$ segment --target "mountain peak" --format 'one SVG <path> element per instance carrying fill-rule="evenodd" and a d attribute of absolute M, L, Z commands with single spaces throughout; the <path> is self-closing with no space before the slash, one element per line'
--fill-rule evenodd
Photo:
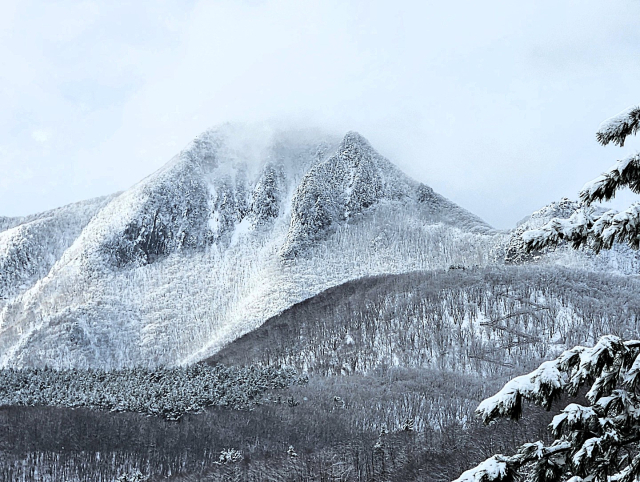
<path fill-rule="evenodd" d="M 328 233 L 338 224 L 364 212 L 368 208 L 383 201 L 398 201 L 411 195 L 418 188 L 418 183 L 408 178 L 389 161 L 376 152 L 365 138 L 356 132 L 350 131 L 345 135 L 336 152 L 325 160 L 312 167 L 302 179 L 292 199 L 292 210 L 290 227 L 282 252 L 286 258 L 294 256 L 310 244 Z"/>
<path fill-rule="evenodd" d="M 341 144 L 341 149 L 347 149 L 373 150 L 369 142 L 366 138 L 356 131 L 348 131 L 343 138 Z"/>

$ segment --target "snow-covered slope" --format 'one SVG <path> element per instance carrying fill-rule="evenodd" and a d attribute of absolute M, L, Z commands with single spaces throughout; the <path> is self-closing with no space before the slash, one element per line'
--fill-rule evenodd
<path fill-rule="evenodd" d="M 175 364 L 202 359 L 284 309 L 327 288 L 366 275 L 448 267 L 453 264 L 482 265 L 494 262 L 501 237 L 480 219 L 402 173 L 355 132 L 338 139 L 307 132 L 279 132 L 226 125 L 202 134 L 164 167 L 126 191 L 111 198 L 65 207 L 72 222 L 60 214 L 49 220 L 42 239 L 34 241 L 33 253 L 19 270 L 0 270 L 0 286 L 9 286 L 0 316 L 0 359 L 3 366 L 111 366 Z M 2 218 L 0 240 L 14 239 L 13 231 L 26 232 L 35 220 Z M 7 253 L 7 266 L 19 258 Z"/>
<path fill-rule="evenodd" d="M 72 243 L 91 219 L 113 197 L 103 197 L 82 202 L 23 218 L 0 218 L 0 307 L 7 300 L 27 290 L 39 279 L 45 276 L 54 264 Z"/>

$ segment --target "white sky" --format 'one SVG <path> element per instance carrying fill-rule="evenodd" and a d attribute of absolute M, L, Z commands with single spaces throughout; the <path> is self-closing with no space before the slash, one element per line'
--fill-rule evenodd
<path fill-rule="evenodd" d="M 125 189 L 162 165 L 202 130 L 226 121 L 284 120 L 291 123 L 316 125 L 341 133 L 355 129 L 403 170 L 499 228 L 512 227 L 521 217 L 562 196 L 575 198 L 582 185 L 640 144 L 636 139 L 623 149 L 598 146 L 593 135 L 601 121 L 640 101 L 640 0 L 430 1 L 261 0 L 92 2 L 1 0 L 0 27 L 0 215 L 22 215 Z"/>

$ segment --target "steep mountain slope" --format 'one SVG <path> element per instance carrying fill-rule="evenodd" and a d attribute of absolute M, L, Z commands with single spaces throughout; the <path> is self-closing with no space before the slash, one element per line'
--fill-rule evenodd
<path fill-rule="evenodd" d="M 112 197 L 103 197 L 70 205 L 24 218 L 0 218 L 0 308 L 4 301 L 24 292 L 38 280 L 44 277 L 55 263 L 78 236 L 82 230 L 96 213 L 109 202 Z"/>
<path fill-rule="evenodd" d="M 43 252 L 64 250 L 34 270 L 28 259 L 24 271 L 30 273 L 28 288 L 10 292 L 0 315 L 0 355 L 3 366 L 113 366 L 174 364 L 200 360 L 284 309 L 327 288 L 362 276 L 446 267 L 452 264 L 483 265 L 496 261 L 501 238 L 486 223 L 421 184 L 409 179 L 357 134 L 349 133 L 341 140 L 303 132 L 254 131 L 227 125 L 203 133 L 163 168 L 126 191 L 97 205 L 77 230 L 68 229 L 61 220 L 54 222 L 69 241 L 51 249 L 43 244 Z M 3 220 L 12 230 L 26 228 L 25 220 Z M 16 286 L 3 270 L 0 279 L 6 285 Z"/>
<path fill-rule="evenodd" d="M 293 197 L 292 204 L 291 223 L 282 253 L 287 257 L 292 257 L 309 243 L 325 233 L 338 223 L 349 219 L 380 203 L 394 201 L 413 204 L 422 204 L 434 219 L 446 220 L 462 228 L 486 232 L 488 228 L 483 221 L 437 194 L 429 187 L 413 181 L 399 171 L 387 160 L 374 151 L 366 140 L 357 133 L 351 132 L 345 136 L 337 152 L 326 160 L 312 167 L 302 180 Z"/>

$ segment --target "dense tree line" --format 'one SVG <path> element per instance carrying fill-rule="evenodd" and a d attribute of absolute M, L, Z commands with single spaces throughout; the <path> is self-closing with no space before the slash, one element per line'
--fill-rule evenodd
<path fill-rule="evenodd" d="M 125 369 L 112 371 L 71 369 L 67 370 L 41 369 L 0 369 L 0 406 L 51 406 L 75 408 L 80 407 L 117 411 L 128 411 L 162 416 L 171 420 L 178 420 L 185 412 L 198 412 L 209 406 L 219 406 L 237 409 L 247 409 L 258 403 L 265 390 L 287 387 L 293 383 L 304 381 L 292 369 L 269 367 L 255 367 L 241 368 L 198 364 L 185 367 L 148 369 Z"/>

